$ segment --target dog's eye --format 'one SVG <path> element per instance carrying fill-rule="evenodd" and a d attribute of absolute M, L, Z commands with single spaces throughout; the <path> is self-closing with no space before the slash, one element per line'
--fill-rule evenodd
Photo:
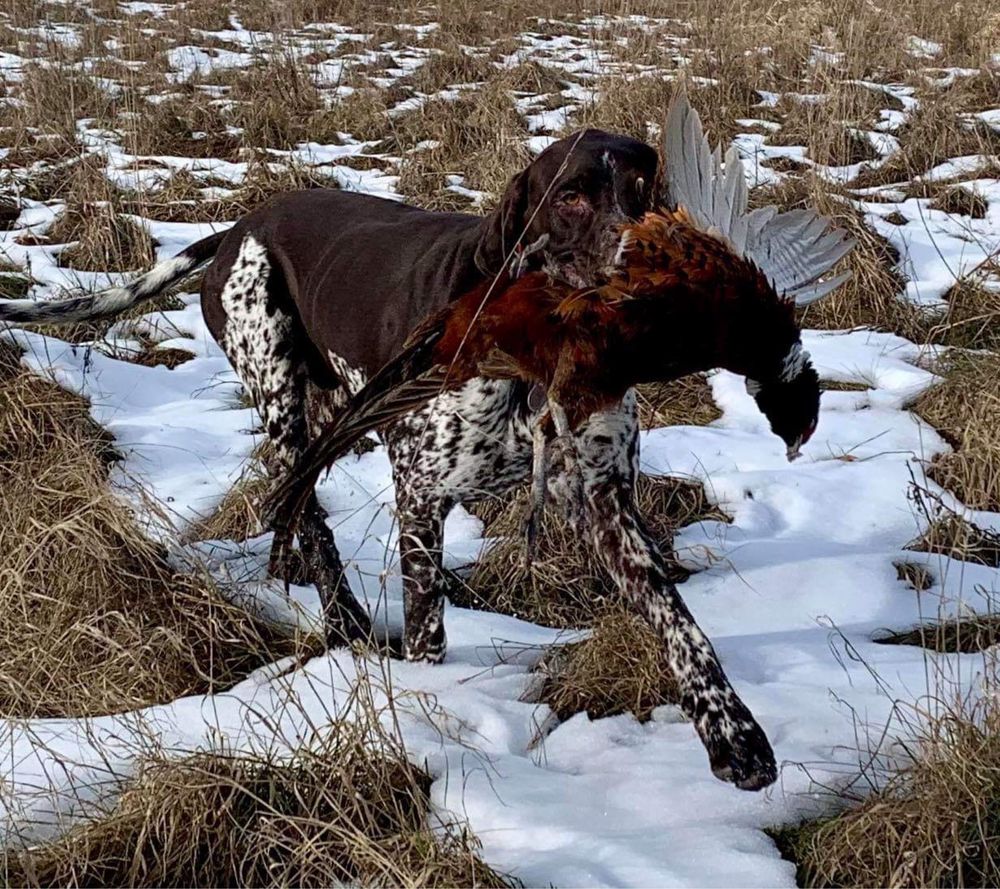
<path fill-rule="evenodd" d="M 561 194 L 558 199 L 560 203 L 566 204 L 572 206 L 579 205 L 586 200 L 581 192 L 569 191 Z"/>

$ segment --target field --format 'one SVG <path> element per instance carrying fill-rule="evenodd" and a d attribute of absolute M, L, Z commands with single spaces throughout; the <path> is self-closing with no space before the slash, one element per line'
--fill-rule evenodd
<path fill-rule="evenodd" d="M 782 772 L 775 787 L 750 795 L 714 779 L 649 632 L 624 608 L 590 552 L 552 515 L 530 572 L 517 531 L 524 492 L 452 512 L 446 525 L 449 655 L 444 666 L 411 665 L 369 649 L 322 651 L 315 589 L 268 582 L 260 512 L 265 441 L 254 408 L 203 321 L 194 278 L 150 307 L 112 322 L 0 330 L 0 822 L 5 851 L 0 885 L 821 885 L 997 885 L 1000 880 L 1000 727 L 995 658 L 1000 574 L 1000 14 L 989 0 L 820 3 L 815 0 L 543 0 L 410 2 L 6 0 L 0 14 L 0 297 L 43 298 L 115 284 L 237 219 L 276 192 L 305 187 L 343 188 L 434 208 L 486 213 L 510 178 L 553 139 L 589 125 L 657 142 L 671 95 L 683 80 L 714 141 L 740 148 L 755 206 L 816 206 L 855 236 L 848 284 L 802 313 L 803 337 L 824 385 L 819 431 L 792 465 L 737 376 L 720 371 L 642 390 L 641 508 L 664 547 L 674 551 L 681 592 L 774 745 Z M 390 637 L 401 632 L 402 602 L 388 457 L 375 439 L 335 465 L 319 487 L 355 590 Z"/>

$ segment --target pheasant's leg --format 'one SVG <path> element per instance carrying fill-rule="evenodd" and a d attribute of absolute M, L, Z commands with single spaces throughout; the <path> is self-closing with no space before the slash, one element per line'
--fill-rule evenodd
<path fill-rule="evenodd" d="M 544 413 L 536 419 L 533 431 L 533 458 L 531 487 L 529 501 L 524 523 L 524 529 L 526 545 L 525 566 L 530 568 L 536 555 L 537 538 L 544 516 L 546 485 L 546 468 L 547 452 L 545 426 L 549 416 Z"/>
<path fill-rule="evenodd" d="M 566 482 L 568 487 L 565 508 L 569 522 L 575 528 L 582 528 L 586 516 L 584 486 L 575 440 L 564 408 L 550 397 L 549 408 L 557 436 L 561 440 Z"/>
<path fill-rule="evenodd" d="M 638 458 L 638 428 L 632 395 L 623 411 L 593 414 L 577 433 L 578 454 L 584 481 L 592 545 L 618 588 L 662 640 L 665 657 L 680 689 L 680 705 L 691 720 L 707 750 L 714 775 L 747 790 L 759 790 L 776 780 L 775 757 L 766 736 L 728 680 L 710 641 L 698 626 L 669 577 L 665 560 L 645 527 L 634 503 L 634 483 Z"/>

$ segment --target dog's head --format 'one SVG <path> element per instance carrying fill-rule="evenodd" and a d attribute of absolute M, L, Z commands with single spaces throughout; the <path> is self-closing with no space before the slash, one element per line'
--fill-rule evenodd
<path fill-rule="evenodd" d="M 652 205 L 658 161 L 655 150 L 641 141 L 589 128 L 552 144 L 510 182 L 496 211 L 488 218 L 476 254 L 476 264 L 486 275 L 498 272 L 517 245 L 543 245 L 531 262 L 576 287 L 590 286 L 602 280 L 613 265 L 619 245 L 619 226 L 627 220 L 639 218 Z"/>

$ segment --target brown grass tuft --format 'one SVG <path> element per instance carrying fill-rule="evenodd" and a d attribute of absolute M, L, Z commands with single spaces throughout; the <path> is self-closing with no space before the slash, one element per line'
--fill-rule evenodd
<path fill-rule="evenodd" d="M 109 490 L 107 466 L 115 457 L 111 437 L 91 421 L 84 401 L 20 368 L 18 351 L 5 343 L 0 354 L 0 475 L 5 493 L 0 506 L 0 546 L 5 554 L 5 568 L 0 578 L 0 709 L 9 716 L 26 717 L 99 714 L 170 700 L 182 695 L 225 688 L 256 667 L 301 648 L 294 640 L 282 639 L 224 600 L 206 577 L 176 574 L 166 563 L 163 552 L 142 533 L 130 509 Z"/>
<path fill-rule="evenodd" d="M 673 83 L 656 76 L 637 76 L 630 78 L 617 75 L 612 75 L 600 79 L 595 85 L 596 97 L 574 114 L 563 135 L 584 127 L 593 127 L 627 135 L 656 144 L 650 137 L 664 122 L 668 107 L 675 88 Z"/>
<path fill-rule="evenodd" d="M 264 531 L 262 520 L 264 500 L 270 488 L 270 481 L 259 462 L 251 462 L 241 477 L 227 493 L 212 514 L 191 529 L 190 537 L 195 540 L 210 539 L 243 541 L 259 535 Z"/>
<path fill-rule="evenodd" d="M 542 678 L 537 693 L 537 701 L 549 705 L 556 717 L 563 721 L 580 712 L 586 712 L 592 720 L 631 711 L 640 721 L 647 721 L 656 707 L 679 701 L 679 694 L 676 682 L 664 659 L 662 641 L 639 617 L 619 606 L 606 609 L 593 623 L 590 636 L 586 640 L 554 647 L 535 668 Z"/>
<path fill-rule="evenodd" d="M 480 860 L 474 838 L 453 824 L 434 832 L 428 822 L 430 776 L 408 762 L 399 741 L 390 741 L 381 728 L 360 728 L 350 722 L 338 722 L 323 739 L 286 757 L 270 754 L 197 754 L 176 761 L 161 756 L 147 761 L 108 815 L 55 841 L 6 858 L 11 885 L 56 886 L 226 886 L 299 887 L 360 886 L 503 887 L 509 884 Z"/>
<path fill-rule="evenodd" d="M 775 832 L 785 855 L 798 862 L 798 884 L 807 887 L 893 886 L 902 888 L 931 886 L 988 886 L 1000 884 L 1000 848 L 996 841 L 1000 825 L 996 803 L 1000 796 L 1000 714 L 991 695 L 973 709 L 957 707 L 933 718 L 908 747 L 910 762 L 890 778 L 884 787 L 859 806 L 829 819 Z"/>
<path fill-rule="evenodd" d="M 943 316 L 931 322 L 928 337 L 932 342 L 972 349 L 990 349 L 997 350 L 1000 346 L 1000 292 L 987 287 L 977 278 L 965 278 L 955 284 L 945 296 L 947 309 Z"/>
<path fill-rule="evenodd" d="M 528 133 L 524 122 L 504 89 L 496 84 L 488 84 L 473 95 L 461 97 L 454 101 L 432 100 L 396 119 L 392 141 L 398 150 L 404 151 L 427 139 L 440 143 L 435 147 L 405 155 L 399 167 L 399 190 L 412 202 L 422 206 L 440 207 L 443 200 L 454 204 L 454 197 L 446 190 L 448 174 L 462 175 L 464 187 L 487 192 L 495 202 L 514 174 L 524 167 L 530 158 L 523 142 Z"/>
<path fill-rule="evenodd" d="M 955 452 L 937 457 L 928 468 L 928 475 L 935 481 L 952 492 L 970 508 L 1000 511 L 1000 445 L 996 433 L 1000 425 L 1000 355 L 992 352 L 969 353 L 955 350 L 949 353 L 938 369 L 944 376 L 944 381 L 921 396 L 912 407 L 914 411 L 936 429 L 955 448 Z"/>
<path fill-rule="evenodd" d="M 939 504 L 937 508 L 938 516 L 919 539 L 909 544 L 907 548 L 913 551 L 937 554 L 964 561 L 972 562 L 992 567 L 1000 567 L 1000 534 L 979 527 L 955 513 L 949 511 Z"/>
<path fill-rule="evenodd" d="M 22 101 L 16 112 L 20 125 L 35 128 L 46 134 L 53 134 L 71 139 L 75 133 L 77 121 L 81 118 L 108 117 L 113 115 L 114 101 L 101 87 L 97 78 L 64 65 L 47 65 L 31 64 L 26 67 L 18 88 L 18 96 Z"/>
<path fill-rule="evenodd" d="M 931 203 L 930 208 L 953 214 L 968 216 L 977 219 L 985 218 L 989 208 L 989 203 L 982 195 L 967 188 L 958 186 L 944 188 Z"/>
<path fill-rule="evenodd" d="M 82 271 L 138 271 L 148 269 L 155 262 L 155 252 L 151 236 L 145 227 L 119 212 L 108 203 L 70 205 L 47 232 L 52 243 L 69 245 L 59 253 L 60 265 Z"/>
<path fill-rule="evenodd" d="M 636 387 L 640 424 L 645 429 L 676 425 L 707 425 L 722 416 L 721 412 L 713 400 L 711 387 L 705 374 L 695 374 L 665 383 L 644 384 Z"/>
<path fill-rule="evenodd" d="M 800 179 L 786 187 L 775 202 L 786 208 L 811 204 L 856 241 L 855 247 L 836 270 L 851 270 L 851 278 L 831 295 L 806 308 L 800 315 L 802 326 L 811 328 L 836 329 L 866 326 L 919 338 L 924 329 L 924 317 L 912 303 L 900 298 L 906 282 L 897 268 L 898 254 L 888 242 L 867 225 L 855 209 L 816 179 Z M 760 204 L 771 203 L 771 194 L 757 194 L 754 199 Z"/>
<path fill-rule="evenodd" d="M 524 564 L 524 542 L 522 528 L 527 493 L 522 490 L 508 497 L 484 504 L 474 510 L 485 522 L 487 535 L 498 538 L 478 560 L 465 587 L 452 593 L 456 604 L 496 611 L 550 626 L 585 627 L 607 602 L 617 602 L 620 596 L 606 576 L 590 544 L 574 533 L 555 511 L 547 508 L 542 531 L 537 542 L 536 559 L 529 570 Z M 704 519 L 726 520 L 726 516 L 709 504 L 701 485 L 677 478 L 640 475 L 636 493 L 637 502 L 650 528 L 669 558 L 674 530 L 687 524 Z M 677 578 L 682 580 L 688 573 L 679 565 L 675 565 Z"/>
<path fill-rule="evenodd" d="M 897 578 L 908 585 L 912 589 L 918 592 L 923 592 L 931 588 L 934 583 L 934 577 L 925 565 L 910 561 L 901 560 L 894 563 L 897 570 Z"/>
<path fill-rule="evenodd" d="M 987 129 L 971 126 L 957 117 L 954 106 L 947 101 L 931 99 L 922 103 L 912 112 L 903 128 L 897 133 L 901 147 L 885 164 L 877 168 L 863 170 L 853 184 L 855 188 L 904 183 L 929 171 L 932 167 L 958 156 L 977 154 L 988 156 L 997 154 L 1000 149 L 1000 136 Z"/>
<path fill-rule="evenodd" d="M 816 102 L 787 98 L 780 101 L 776 110 L 782 117 L 782 129 L 767 140 L 770 144 L 806 146 L 810 159 L 819 164 L 828 165 L 845 165 L 875 160 L 879 155 L 869 139 L 858 130 L 869 130 L 879 119 L 878 110 L 893 107 L 893 100 L 887 94 L 855 84 L 834 82 L 822 83 L 824 100 Z"/>
<path fill-rule="evenodd" d="M 228 114 L 233 125 L 242 128 L 242 142 L 247 147 L 291 148 L 308 137 L 318 142 L 337 141 L 317 132 L 313 128 L 315 114 L 323 107 L 323 103 L 306 67 L 291 55 L 278 52 L 269 57 L 264 64 L 242 70 L 231 76 L 230 98 L 235 102 Z"/>
<path fill-rule="evenodd" d="M 873 640 L 880 644 L 905 645 L 916 646 L 942 653 L 961 653 L 983 652 L 1000 641 L 1000 619 L 995 616 L 985 616 L 939 621 L 918 626 L 906 631 L 889 631 Z"/>

